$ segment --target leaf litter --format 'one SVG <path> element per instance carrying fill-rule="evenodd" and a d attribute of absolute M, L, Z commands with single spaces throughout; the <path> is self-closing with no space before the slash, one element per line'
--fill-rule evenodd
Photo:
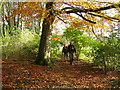
<path fill-rule="evenodd" d="M 120 80 L 119 75 L 120 77 L 120 72 L 116 71 L 108 71 L 107 74 L 104 74 L 103 69 L 102 71 L 101 67 L 94 67 L 90 64 L 83 61 L 74 61 L 74 65 L 70 65 L 69 62 L 65 62 L 61 60 L 59 63 L 59 61 L 51 67 L 39 65 L 35 65 L 31 63 L 27 64 L 23 62 L 25 61 L 17 62 L 16 60 L 16 62 L 9 60 L 3 60 L 2 63 L 2 87 L 5 88 L 119 88 L 120 90 Z"/>

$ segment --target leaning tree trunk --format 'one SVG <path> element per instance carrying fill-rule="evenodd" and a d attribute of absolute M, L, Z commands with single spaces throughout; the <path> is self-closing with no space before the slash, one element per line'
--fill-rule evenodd
<path fill-rule="evenodd" d="M 49 60 L 50 56 L 49 58 L 50 54 L 50 42 L 51 30 L 52 32 L 51 28 L 52 24 L 54 21 L 53 11 L 52 10 L 53 6 L 53 2 L 47 2 L 46 5 L 46 10 L 48 13 L 47 12 L 46 16 L 43 21 L 42 28 L 42 33 L 40 41 L 39 51 L 38 52 L 38 56 L 36 62 L 36 64 L 47 65 L 46 61 L 47 60 Z M 50 61 L 47 61 L 48 62 Z"/>

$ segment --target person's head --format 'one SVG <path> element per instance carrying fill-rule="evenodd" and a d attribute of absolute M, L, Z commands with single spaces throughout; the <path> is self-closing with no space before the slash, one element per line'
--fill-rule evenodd
<path fill-rule="evenodd" d="M 63 45 L 66 46 L 66 44 Z"/>
<path fill-rule="evenodd" d="M 70 45 L 72 45 L 72 42 L 70 42 Z"/>

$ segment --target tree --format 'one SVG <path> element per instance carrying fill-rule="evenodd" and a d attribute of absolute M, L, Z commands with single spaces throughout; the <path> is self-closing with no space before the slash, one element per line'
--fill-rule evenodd
<path fill-rule="evenodd" d="M 47 22 L 49 21 L 46 22 L 46 18 L 50 17 L 54 17 L 52 11 L 51 11 L 53 8 L 53 2 L 49 3 L 46 4 L 46 9 L 52 9 L 50 11 L 51 13 L 47 15 L 49 16 L 45 18 L 43 22 L 43 28 L 42 32 L 43 30 L 42 35 L 44 36 L 41 36 L 40 46 L 38 54 L 38 60 L 37 58 L 38 62 L 36 63 L 41 62 L 42 62 L 42 65 L 44 60 L 45 62 L 44 58 L 45 60 L 45 55 L 48 55 L 46 54 L 48 53 L 45 54 L 46 50 L 45 52 L 46 48 L 45 50 L 46 45 L 47 47 L 46 43 L 47 45 L 46 41 L 49 39 L 46 38 L 49 37 L 49 33 L 48 35 L 45 31 L 47 30 L 47 32 L 51 32 L 51 30 L 49 26 L 52 25 L 52 24 L 54 20 L 53 18 L 49 20 L 52 22 L 47 25 L 49 28 L 46 29 L 46 28 L 44 28 L 44 23 L 49 23 Z M 81 13 L 82 12 L 92 14 L 94 16 L 104 17 L 105 16 L 97 15 L 90 13 L 88 12 L 96 12 L 109 9 L 112 8 L 117 8 L 115 7 L 120 6 L 120 4 L 117 5 L 112 5 L 105 7 L 103 7 L 95 9 L 82 9 L 71 7 L 66 7 L 62 9 L 61 10 L 68 14 L 73 13 L 74 13 L 81 17 L 85 20 L 91 23 L 94 23 L 95 25 L 96 22 L 85 18 Z M 109 17 L 109 20 L 111 18 L 117 20 L 119 19 L 115 18 Z M 48 8 L 47 5 L 49 6 L 49 4 L 51 8 Z M 41 39 L 44 38 L 45 37 L 45 39 Z M 44 40 L 45 40 L 45 41 L 41 41 Z M 46 27 L 46 24 L 45 26 Z M 44 47 L 43 46 L 44 44 Z"/>
<path fill-rule="evenodd" d="M 12 32 L 18 28 L 19 26 L 19 22 L 20 18 L 19 15 L 20 14 L 16 15 L 15 14 L 16 11 L 12 9 L 15 8 L 15 9 L 19 7 L 17 7 L 19 3 L 20 2 L 3 2 L 1 3 L 1 7 L 2 21 L 2 31 L 1 32 L 4 37 L 7 33 L 8 34 L 12 35 Z"/>
<path fill-rule="evenodd" d="M 4 19 L 5 17 L 4 8 L 4 4 L 2 4 L 1 8 L 2 6 L 2 11 L 1 9 L 2 13 L 1 11 L 2 17 L 2 24 L 3 22 L 1 32 L 1 36 L 5 36 L 5 23 Z"/>
<path fill-rule="evenodd" d="M 53 5 L 55 3 L 51 2 L 47 2 L 46 5 L 46 10 L 48 10 L 48 13 L 45 14 L 48 15 L 44 18 L 42 26 L 42 33 L 40 41 L 40 45 L 38 55 L 38 59 L 37 57 L 36 63 L 39 64 L 46 65 L 46 61 L 44 60 L 48 60 L 50 56 L 49 53 L 50 53 L 50 49 L 49 51 L 50 48 L 46 48 L 51 46 L 47 46 L 50 45 L 50 41 L 48 40 L 52 37 L 50 37 L 52 29 L 52 27 L 51 26 L 54 21 L 55 16 L 54 18 L 53 14 L 54 16 L 53 9 L 52 11 Z"/>

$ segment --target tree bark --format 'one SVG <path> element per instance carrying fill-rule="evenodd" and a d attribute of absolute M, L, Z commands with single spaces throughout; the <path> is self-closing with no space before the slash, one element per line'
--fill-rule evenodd
<path fill-rule="evenodd" d="M 50 32 L 49 30 L 48 35 L 46 43 L 45 56 L 46 59 L 49 60 L 50 63 L 50 56 L 51 44 L 52 32 L 51 33 L 52 29 L 52 25 L 50 28 Z"/>
<path fill-rule="evenodd" d="M 11 26 L 10 17 L 7 17 L 7 21 L 9 30 L 9 34 L 11 34 Z M 10 3 L 8 2 L 7 10 L 8 8 L 7 13 L 7 15 L 10 16 L 10 8 L 9 10 L 10 6 Z"/>
<path fill-rule="evenodd" d="M 16 28 L 20 27 L 19 26 L 19 19 L 20 15 L 18 13 L 16 24 Z"/>
<path fill-rule="evenodd" d="M 20 14 L 17 15 L 17 20 L 16 24 L 17 24 L 16 26 L 18 29 L 19 25 L 20 21 L 19 23 L 20 18 L 19 20 Z M 19 3 L 21 2 L 18 2 L 17 4 L 19 9 Z"/>
<path fill-rule="evenodd" d="M 2 28 L 1 35 L 4 36 L 5 36 L 5 23 L 4 19 L 5 17 L 4 8 L 4 4 L 2 4 L 3 17 L 2 18 L 3 23 Z"/>
<path fill-rule="evenodd" d="M 16 16 L 13 16 L 14 22 L 14 30 L 16 30 Z"/>
<path fill-rule="evenodd" d="M 52 32 L 51 26 L 54 21 L 54 17 L 55 18 L 53 15 L 53 11 L 52 10 L 53 6 L 53 2 L 47 2 L 46 5 L 46 11 L 50 11 L 46 14 L 46 16 L 43 21 L 42 28 L 42 33 L 40 41 L 39 51 L 38 52 L 38 56 L 36 62 L 35 61 L 36 64 L 47 65 L 47 63 L 45 62 L 49 62 L 50 58 L 50 48 L 49 48 L 51 43 L 50 42 L 51 30 Z"/>

